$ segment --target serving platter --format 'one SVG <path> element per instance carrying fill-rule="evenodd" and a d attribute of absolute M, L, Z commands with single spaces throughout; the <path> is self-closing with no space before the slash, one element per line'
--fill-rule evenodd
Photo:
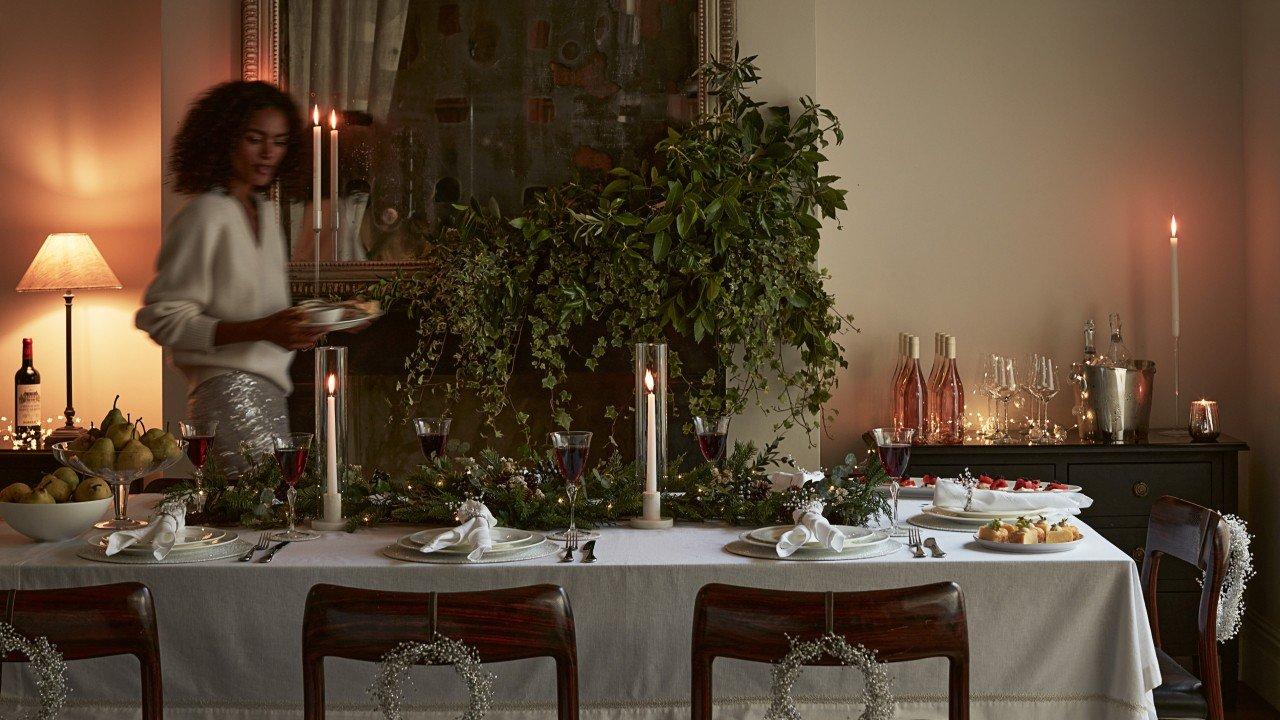
<path fill-rule="evenodd" d="M 983 539 L 974 534 L 973 538 L 978 545 L 986 549 L 1002 552 L 1020 554 L 1042 554 L 1066 552 L 1076 549 L 1083 543 L 1083 538 L 1065 543 L 1044 543 L 1024 544 Z"/>

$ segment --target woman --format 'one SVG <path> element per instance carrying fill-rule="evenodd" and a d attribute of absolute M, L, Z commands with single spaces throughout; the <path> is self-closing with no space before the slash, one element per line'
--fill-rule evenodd
<path fill-rule="evenodd" d="M 232 473 L 245 469 L 241 446 L 256 454 L 270 451 L 272 437 L 289 431 L 286 399 L 292 388 L 288 370 L 295 350 L 312 347 L 318 335 L 305 325 L 305 312 L 291 306 L 286 269 L 286 249 L 279 215 L 263 193 L 278 177 L 285 197 L 300 197 L 306 164 L 304 129 L 298 109 L 289 96 L 268 83 L 236 81 L 214 86 L 191 106 L 174 140 L 170 164 L 173 188 L 193 198 L 166 227 L 155 278 L 147 291 L 135 324 L 172 353 L 172 362 L 186 376 L 189 417 L 192 422 L 218 421 L 214 452 Z"/>

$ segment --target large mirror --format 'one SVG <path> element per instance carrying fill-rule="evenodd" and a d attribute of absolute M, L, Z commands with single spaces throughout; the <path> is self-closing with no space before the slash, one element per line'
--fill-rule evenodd
<path fill-rule="evenodd" d="M 602 173 L 617 164 L 632 165 L 670 125 L 685 125 L 706 107 L 707 97 L 693 75 L 702 58 L 730 56 L 735 37 L 732 0 L 243 0 L 243 76 L 279 83 L 305 108 L 319 107 L 324 129 L 320 233 L 316 233 L 312 202 L 281 206 L 289 243 L 294 294 L 353 292 L 372 278 L 415 267 L 448 222 L 455 203 L 493 202 L 512 215 L 538 190 L 580 174 Z M 328 127 L 330 110 L 337 116 L 338 163 L 332 166 Z"/>

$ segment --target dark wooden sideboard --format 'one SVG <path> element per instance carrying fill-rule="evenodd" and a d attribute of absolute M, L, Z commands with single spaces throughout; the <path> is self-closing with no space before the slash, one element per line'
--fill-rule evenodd
<path fill-rule="evenodd" d="M 1238 454 L 1248 449 L 1246 442 L 1223 435 L 1217 442 L 1201 443 L 1163 436 L 1153 430 L 1147 443 L 1128 445 L 1084 444 L 1074 437 L 1059 445 L 992 445 L 920 446 L 913 449 L 909 469 L 911 476 L 930 474 L 953 477 L 968 467 L 974 475 L 984 474 L 1012 479 L 1024 477 L 1079 485 L 1095 504 L 1082 513 L 1082 518 L 1118 547 L 1141 563 L 1147 522 L 1153 502 L 1164 495 L 1173 495 L 1227 513 L 1238 513 Z M 1173 562 L 1162 563 L 1159 599 L 1161 632 L 1166 651 L 1187 668 L 1193 668 L 1196 651 L 1196 616 L 1200 589 L 1197 574 L 1189 566 Z M 1221 648 L 1224 678 L 1237 678 L 1238 646 L 1234 640 Z M 1235 682 L 1225 682 L 1223 694 L 1234 694 Z"/>

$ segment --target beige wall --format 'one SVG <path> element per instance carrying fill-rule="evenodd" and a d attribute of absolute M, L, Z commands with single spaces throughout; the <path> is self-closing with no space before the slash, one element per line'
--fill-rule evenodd
<path fill-rule="evenodd" d="M 16 294 L 13 289 L 48 233 L 60 231 L 88 232 L 124 285 L 124 291 L 91 291 L 78 295 L 75 306 L 75 402 L 84 422 L 100 420 L 118 392 L 126 409 L 155 423 L 161 417 L 160 351 L 146 336 L 133 328 L 132 317 L 150 273 L 160 234 L 160 5 L 158 0 L 89 3 L 72 0 L 0 0 L 0 97 L 5 98 L 0 123 L 0 235 L 7 251 L 0 255 L 0 291 L 7 293 L 4 312 L 0 314 L 0 373 L 7 388 L 20 361 L 20 337 L 35 338 L 36 363 L 43 380 L 43 413 L 58 416 L 65 404 L 63 318 L 62 302 L 58 294 Z M 0 415 L 12 418 L 11 393 L 0 404 Z"/>
<path fill-rule="evenodd" d="M 1280 706 L 1280 687 L 1275 682 L 1280 676 L 1280 551 L 1274 542 L 1276 522 L 1280 521 L 1280 496 L 1274 479 L 1280 470 L 1280 425 L 1277 421 L 1280 393 L 1280 300 L 1275 285 L 1280 275 L 1280 4 L 1269 0 L 1248 0 L 1244 5 L 1244 149 L 1247 282 L 1247 346 L 1249 404 L 1248 437 L 1252 447 L 1248 493 L 1248 518 L 1259 541 L 1254 545 L 1260 573 L 1250 586 L 1246 629 L 1244 639 L 1246 680 L 1274 705 Z"/>
<path fill-rule="evenodd" d="M 817 98 L 842 118 L 848 142 L 833 153 L 829 171 L 843 177 L 850 207 L 841 229 L 827 228 L 820 260 L 830 268 L 841 309 L 854 315 L 863 333 L 846 338 L 850 365 L 832 404 L 842 413 L 821 450 L 828 464 L 842 456 L 864 429 L 884 419 L 886 382 L 894 361 L 895 335 L 902 329 L 929 338 L 939 329 L 957 335 L 966 386 L 974 389 L 977 352 L 1050 352 L 1064 364 L 1080 354 L 1082 321 L 1120 312 L 1130 349 L 1159 363 L 1154 423 L 1173 422 L 1167 223 L 1172 210 L 1182 225 L 1182 397 L 1210 396 L 1222 402 L 1226 429 L 1242 433 L 1245 420 L 1241 108 L 1241 25 L 1239 4 L 1180 1 L 1081 2 L 1074 0 L 931 2 L 818 0 L 817 7 Z M 1057 421 L 1066 423 L 1073 400 L 1064 391 L 1052 405 Z M 987 408 L 970 393 L 970 408 Z"/>

